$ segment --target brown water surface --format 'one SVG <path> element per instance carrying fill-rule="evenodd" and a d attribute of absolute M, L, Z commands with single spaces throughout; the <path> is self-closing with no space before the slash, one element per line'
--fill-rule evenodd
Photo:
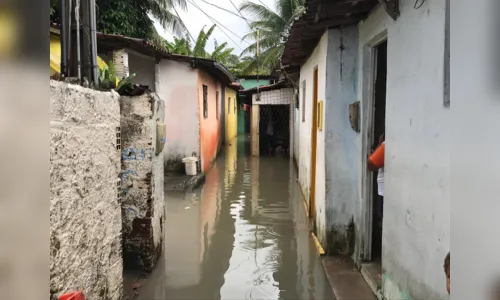
<path fill-rule="evenodd" d="M 301 195 L 292 163 L 288 157 L 251 157 L 247 155 L 248 143 L 244 137 L 229 144 L 206 176 L 206 182 L 200 190 L 192 193 L 166 192 L 165 250 L 156 268 L 139 289 L 138 299 L 329 299 L 333 297 L 311 237 Z"/>

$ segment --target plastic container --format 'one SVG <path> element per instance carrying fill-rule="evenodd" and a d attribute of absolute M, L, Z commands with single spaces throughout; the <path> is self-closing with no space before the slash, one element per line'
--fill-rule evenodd
<path fill-rule="evenodd" d="M 187 175 L 193 176 L 197 174 L 197 164 L 198 158 L 196 157 L 186 157 L 182 159 L 182 161 L 185 165 L 185 171 Z"/>

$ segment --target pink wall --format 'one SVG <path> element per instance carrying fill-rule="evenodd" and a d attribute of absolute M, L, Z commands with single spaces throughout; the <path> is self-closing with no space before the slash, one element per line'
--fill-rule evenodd
<path fill-rule="evenodd" d="M 211 162 L 216 158 L 220 146 L 221 126 L 221 108 L 222 98 L 221 84 L 215 79 L 202 70 L 198 70 L 198 88 L 199 106 L 201 153 L 202 170 L 205 172 L 209 170 Z M 208 98 L 208 117 L 204 118 L 203 103 L 203 85 L 208 86 L 207 100 Z M 218 106 L 216 110 L 216 91 L 219 93 Z"/>
<path fill-rule="evenodd" d="M 159 84 L 159 88 L 157 92 L 165 104 L 166 143 L 164 150 L 164 157 L 167 168 L 168 166 L 167 162 L 179 160 L 185 157 L 191 156 L 194 151 L 199 155 L 200 151 L 199 112 L 198 85 L 198 71 L 190 69 L 189 64 L 168 60 L 162 60 L 160 63 Z"/>

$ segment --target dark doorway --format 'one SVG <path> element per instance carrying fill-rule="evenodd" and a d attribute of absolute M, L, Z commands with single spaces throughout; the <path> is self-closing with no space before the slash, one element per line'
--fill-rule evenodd
<path fill-rule="evenodd" d="M 375 48 L 376 52 L 375 57 L 374 97 L 373 132 L 373 144 L 372 149 L 375 150 L 379 145 L 379 139 L 381 135 L 385 133 L 386 92 L 387 78 L 387 40 Z M 377 172 L 374 172 L 373 176 L 372 193 L 373 204 L 372 229 L 372 261 L 381 269 L 382 238 L 383 196 L 379 194 L 379 181 L 378 183 L 379 173 L 384 171 L 383 168 Z M 380 191 L 383 194 L 383 190 L 381 188 Z"/>
<path fill-rule="evenodd" d="M 289 105 L 260 105 L 259 132 L 259 152 L 261 156 L 272 155 L 285 154 L 289 153 L 290 125 L 289 115 L 290 117 Z"/>

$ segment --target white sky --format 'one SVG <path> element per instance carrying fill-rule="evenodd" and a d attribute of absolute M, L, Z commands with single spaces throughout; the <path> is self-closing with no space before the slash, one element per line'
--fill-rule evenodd
<path fill-rule="evenodd" d="M 238 14 L 236 10 L 229 0 L 188 0 L 188 11 L 177 10 L 180 16 L 186 25 L 192 36 L 196 39 L 200 30 L 205 26 L 206 31 L 214 22 L 200 10 L 191 4 L 189 2 L 193 2 L 202 9 L 207 14 L 221 24 L 233 32 L 233 34 L 223 28 L 218 23 L 215 29 L 210 40 L 207 44 L 208 51 L 214 50 L 214 38 L 220 44 L 224 42 L 228 42 L 228 46 L 234 48 L 234 53 L 238 55 L 250 44 L 240 39 L 249 31 L 247 23 L 241 18 L 206 3 L 205 2 L 212 3 Z M 161 36 L 171 41 L 173 38 L 171 33 L 166 31 L 155 21 L 155 26 Z M 274 10 L 274 0 L 260 0 L 267 6 Z M 239 7 L 243 0 L 232 0 L 236 7 Z M 259 0 L 251 0 L 259 4 Z M 225 31 L 229 38 L 222 32 Z M 245 14 L 244 16 L 248 18 Z"/>

